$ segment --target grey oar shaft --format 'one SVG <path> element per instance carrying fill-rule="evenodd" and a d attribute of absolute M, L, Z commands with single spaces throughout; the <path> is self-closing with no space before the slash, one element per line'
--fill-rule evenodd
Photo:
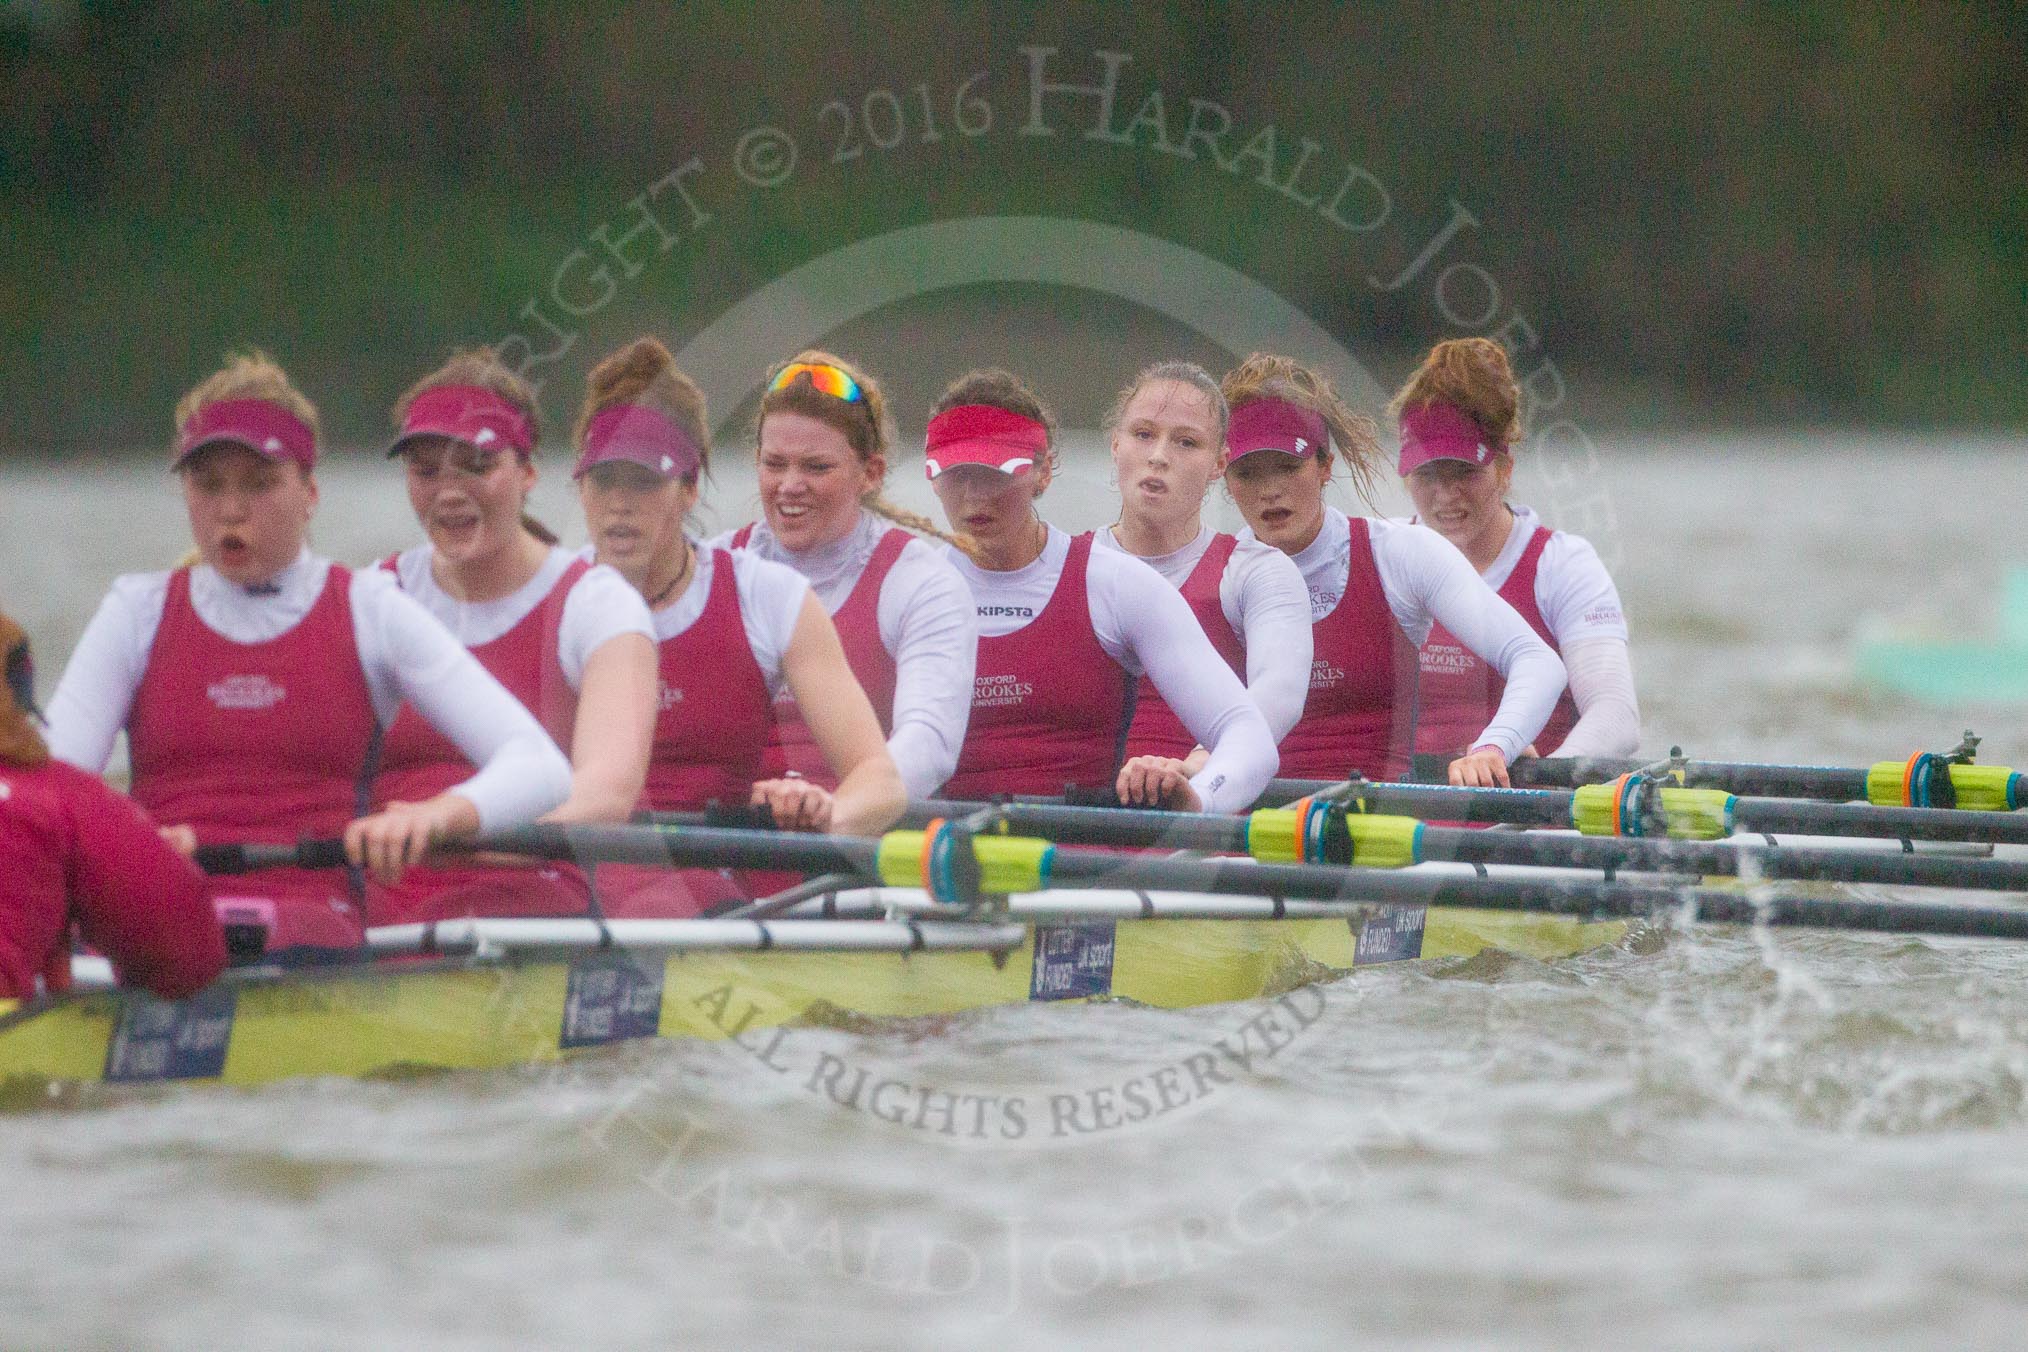
<path fill-rule="evenodd" d="M 1683 763 L 1684 782 L 1687 787 L 1719 789 L 1733 793 L 1772 797 L 1805 798 L 1833 802 L 1863 800 L 1867 793 L 1868 769 L 1861 767 L 1832 767 L 1762 763 L 1707 762 L 1692 760 Z M 1623 775 L 1642 771 L 1654 762 L 1625 758 L 1521 758 L 1509 767 L 1516 788 L 1571 789 L 1582 785 L 1604 783 Z M 1431 766 L 1418 765 L 1415 778 L 1434 783 L 1443 783 L 1444 762 Z"/>
<path fill-rule="evenodd" d="M 1362 782 L 1357 783 L 1355 796 L 1370 812 L 1410 816 L 1430 821 L 1571 828 L 1570 791 L 1519 789 L 1468 789 L 1449 786 Z M 1346 784 L 1315 780 L 1276 779 L 1270 782 L 1256 806 L 1284 806 L 1299 799 L 1347 789 Z"/>
<path fill-rule="evenodd" d="M 1581 919 L 1679 917 L 1697 921 L 2019 939 L 2028 937 L 2028 910 L 1990 906 L 1811 897 L 1780 893 L 1563 878 L 1486 878 L 1335 870 L 1343 881 L 1336 895 L 1341 899 L 1561 914 Z M 1271 883 L 1255 888 L 1275 894 L 1318 896 L 1326 893 Z M 1261 865 L 1260 870 L 1278 877 L 1290 871 L 1333 872 L 1316 866 Z"/>
<path fill-rule="evenodd" d="M 1432 861 L 1708 875 L 1745 875 L 1800 881 L 1854 882 L 2028 892 L 2028 862 L 1899 854 L 1874 846 L 1844 849 L 1717 842 L 1484 831 L 1426 825 L 1420 837 L 1419 858 Z M 1248 849 L 1248 827 L 1243 819 L 1143 810 L 1064 807 L 1016 803 L 1003 809 L 1010 830 L 1065 842 L 1240 853 Z M 952 801 L 912 806 L 914 817 L 960 817 L 978 806 Z M 1919 810 L 1924 820 L 1935 815 L 1932 810 Z"/>
<path fill-rule="evenodd" d="M 1735 797 L 1733 819 L 1738 830 L 1763 833 L 1960 842 L 2028 844 L 2028 813 L 1929 808 L 1881 807 L 1858 803 L 1830 803 L 1781 798 Z M 1571 792 L 1545 789 L 1473 789 L 1448 786 L 1360 783 L 1349 792 L 1371 812 L 1407 815 L 1431 821 L 1571 827 Z M 1260 802 L 1275 806 L 1306 796 L 1346 790 L 1346 785 L 1313 780 L 1274 780 Z"/>
<path fill-rule="evenodd" d="M 1419 845 L 1422 860 L 1708 875 L 1753 876 L 1786 880 L 1948 887 L 2028 893 L 2028 862 L 1897 853 L 1878 847 L 1834 849 L 1713 842 L 1519 833 L 1425 827 Z"/>
<path fill-rule="evenodd" d="M 698 826 L 665 831 L 629 825 L 541 826 L 492 833 L 462 847 L 481 852 L 492 850 L 580 863 L 612 863 L 659 867 L 759 869 L 875 877 L 878 842 L 874 839 Z"/>
<path fill-rule="evenodd" d="M 2028 814 L 1936 808 L 1879 807 L 1862 804 L 1819 803 L 1796 800 L 1741 797 L 1735 801 L 1734 819 L 1738 830 L 1755 832 L 1855 836 L 1873 838 L 2001 844 L 2028 844 Z"/>
<path fill-rule="evenodd" d="M 1032 834 L 1069 843 L 1099 844 L 1243 854 L 1248 848 L 1248 826 L 1244 818 L 1119 807 L 1077 807 L 1016 801 L 1001 808 L 1009 831 L 1018 834 Z M 909 825 L 919 827 L 936 818 L 959 819 L 982 810 L 987 804 L 947 800 L 911 801 L 904 819 Z"/>
<path fill-rule="evenodd" d="M 1586 918 L 1641 917 L 1685 911 L 1706 920 L 2028 939 L 2028 910 L 1770 895 L 1567 877 L 1464 877 L 1414 870 L 1392 872 L 1349 869 L 1339 865 L 1261 864 L 1245 859 L 1178 858 L 1056 846 L 1048 854 L 1044 888 L 1104 886 L 1233 896 L 1370 902 L 1382 905 L 1436 905 L 1544 912 Z M 471 849 L 497 849 L 582 863 L 617 862 L 654 866 L 763 868 L 842 874 L 877 879 L 877 841 L 725 829 L 604 826 L 524 828 L 473 841 Z M 1457 851 L 1520 848 L 1490 833 L 1450 832 L 1436 838 Z M 767 921 L 726 921 L 728 942 L 768 948 Z M 1586 848 L 1639 849 L 1640 842 L 1602 840 Z M 1956 870 L 1986 861 L 1937 861 Z M 975 899 L 956 894 L 946 900 L 967 905 Z M 563 922 L 601 929 L 596 920 Z"/>

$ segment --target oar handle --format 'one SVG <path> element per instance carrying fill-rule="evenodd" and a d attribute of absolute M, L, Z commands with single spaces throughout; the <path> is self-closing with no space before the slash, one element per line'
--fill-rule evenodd
<path fill-rule="evenodd" d="M 444 854 L 501 853 L 577 863 L 617 863 L 664 867 L 715 867 L 775 869 L 872 877 L 876 840 L 696 825 L 671 832 L 633 825 L 575 825 L 537 824 L 439 843 L 431 849 Z M 192 858 L 206 873 L 230 875 L 276 868 L 334 869 L 347 863 L 342 839 L 308 839 L 292 844 L 203 845 Z"/>
<path fill-rule="evenodd" d="M 766 804 L 728 803 L 712 802 L 701 810 L 639 811 L 631 817 L 634 824 L 683 828 L 698 827 L 761 830 L 779 829 L 771 810 Z"/>
<path fill-rule="evenodd" d="M 342 867 L 347 863 L 343 840 L 307 838 L 292 844 L 256 843 L 200 845 L 193 853 L 193 862 L 205 873 L 215 875 L 234 875 L 275 868 L 324 869 Z"/>

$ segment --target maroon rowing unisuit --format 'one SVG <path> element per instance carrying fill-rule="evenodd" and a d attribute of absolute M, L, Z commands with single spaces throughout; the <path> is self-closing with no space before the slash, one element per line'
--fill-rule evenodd
<path fill-rule="evenodd" d="M 1281 775 L 1293 778 L 1343 779 L 1353 770 L 1373 779 L 1399 780 L 1405 776 L 1414 739 L 1417 654 L 1390 610 L 1373 553 L 1368 520 L 1351 516 L 1349 567 L 1345 590 L 1333 610 L 1313 624 L 1314 647 L 1310 687 L 1302 717 L 1281 743 Z"/>
<path fill-rule="evenodd" d="M 771 719 L 771 699 L 741 616 L 732 554 L 724 549 L 713 551 L 709 594 L 701 614 L 685 631 L 659 643 L 659 704 L 645 794 L 648 805 L 657 810 L 698 809 L 713 801 L 744 804 L 760 772 Z"/>
<path fill-rule="evenodd" d="M 68 986 L 73 926 L 85 943 L 111 960 L 123 984 L 140 985 L 165 998 L 182 998 L 210 982 L 225 965 L 226 953 L 205 877 L 161 840 L 154 824 L 133 803 L 91 775 L 62 762 L 50 761 L 32 767 L 0 763 L 0 960 L 0 998 L 25 998 L 35 995 L 38 974 L 51 992 Z"/>
<path fill-rule="evenodd" d="M 276 639 L 245 645 L 219 635 L 200 619 L 190 601 L 190 569 L 177 569 L 169 577 L 164 612 L 128 720 L 133 798 L 161 824 L 192 826 L 200 843 L 292 842 L 302 837 L 338 836 L 356 813 L 360 776 L 378 727 L 353 628 L 349 570 L 333 564 L 319 598 L 300 622 Z M 277 922 L 268 947 L 355 945 L 362 937 L 358 901 L 343 870 L 287 870 L 214 882 L 213 894 L 259 894 L 276 902 Z"/>
<path fill-rule="evenodd" d="M 1220 595 L 1221 579 L 1238 543 L 1236 535 L 1215 534 L 1200 560 L 1183 582 L 1179 591 L 1217 652 L 1244 684 L 1246 677 L 1245 642 L 1225 618 Z M 1148 677 L 1143 675 L 1138 682 L 1133 716 L 1127 732 L 1126 756 L 1154 755 L 1178 759 L 1186 758 L 1198 743 L 1163 700 Z"/>
<path fill-rule="evenodd" d="M 659 643 L 659 706 L 644 797 L 647 808 L 662 811 L 698 810 L 713 802 L 744 805 L 761 774 L 763 756 L 772 723 L 772 700 L 742 620 L 732 553 L 713 550 L 709 591 L 702 613 L 686 630 Z M 690 916 L 717 902 L 747 894 L 730 876 L 715 870 L 680 870 L 608 865 L 596 869 L 596 888 L 604 913 L 615 918 Z"/>
<path fill-rule="evenodd" d="M 983 798 L 1002 793 L 1061 793 L 1067 785 L 1097 789 L 1113 784 L 1119 767 L 1128 691 L 1127 673 L 1104 649 L 1091 625 L 1087 578 L 1094 536 L 1087 532 L 1072 539 L 1058 583 L 1040 614 L 1020 629 L 999 637 L 980 636 L 972 711 L 956 771 L 941 792 L 948 799 Z"/>
<path fill-rule="evenodd" d="M 523 868 L 454 866 L 410 868 L 393 887 L 370 881 L 367 896 L 368 916 L 375 926 L 474 915 L 574 915 L 586 912 L 590 890 L 581 871 L 567 864 L 547 863 Z M 569 755 L 578 701 L 559 660 L 559 633 L 568 596 L 592 565 L 579 558 L 568 565 L 549 592 L 504 634 L 469 649 L 480 664 L 535 716 L 559 747 Z M 470 778 L 476 770 L 455 744 L 404 703 L 384 736 L 370 795 L 371 810 L 378 812 L 392 802 L 425 802 Z M 398 579 L 397 556 L 390 556 L 379 565 Z"/>
<path fill-rule="evenodd" d="M 892 731 L 897 668 L 879 633 L 878 610 L 881 591 L 888 574 L 913 537 L 906 531 L 890 527 L 882 534 L 863 572 L 832 618 L 850 668 L 868 697 L 885 735 Z M 765 777 L 777 777 L 791 770 L 830 790 L 838 784 L 791 696 L 785 689 L 773 706 L 773 726 L 761 769 Z M 732 548 L 745 548 L 754 530 L 750 523 L 732 536 Z"/>
<path fill-rule="evenodd" d="M 1462 756 L 1497 713 L 1506 680 L 1440 624 L 1434 624 L 1420 654 L 1416 748 L 1420 752 Z M 1555 652 L 1562 652 L 1540 611 L 1535 592 L 1540 559 L 1554 532 L 1538 525 L 1499 593 Z M 1545 755 L 1561 745 L 1577 721 L 1579 713 L 1567 686 L 1534 744 Z"/>

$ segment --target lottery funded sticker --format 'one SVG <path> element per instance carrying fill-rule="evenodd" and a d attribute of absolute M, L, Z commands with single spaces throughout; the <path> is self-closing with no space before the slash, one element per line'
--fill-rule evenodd
<path fill-rule="evenodd" d="M 1420 906 L 1378 908 L 1370 913 L 1359 927 L 1356 940 L 1354 966 L 1415 959 L 1421 956 L 1428 908 Z"/>
<path fill-rule="evenodd" d="M 224 1069 L 236 1007 L 236 989 L 215 986 L 183 1001 L 164 1001 L 138 994 L 125 998 L 108 1049 L 103 1078 L 109 1082 L 141 1082 L 219 1077 Z"/>
<path fill-rule="evenodd" d="M 575 961 L 569 969 L 559 1046 L 568 1049 L 657 1036 L 663 998 L 663 965 L 653 961 L 646 969 L 624 954 L 600 954 Z"/>
<path fill-rule="evenodd" d="M 1034 935 L 1034 961 L 1031 982 L 1031 1000 L 1042 1001 L 1091 997 L 1110 993 L 1115 946 L 1115 927 L 1112 921 L 1035 926 Z"/>

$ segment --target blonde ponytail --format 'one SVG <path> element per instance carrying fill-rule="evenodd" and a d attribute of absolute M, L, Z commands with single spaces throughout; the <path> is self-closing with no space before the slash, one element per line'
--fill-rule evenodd
<path fill-rule="evenodd" d="M 876 490 L 860 499 L 863 508 L 916 535 L 931 538 L 951 545 L 976 563 L 983 562 L 983 551 L 976 540 L 968 534 L 947 532 L 919 513 L 888 500 Z"/>

